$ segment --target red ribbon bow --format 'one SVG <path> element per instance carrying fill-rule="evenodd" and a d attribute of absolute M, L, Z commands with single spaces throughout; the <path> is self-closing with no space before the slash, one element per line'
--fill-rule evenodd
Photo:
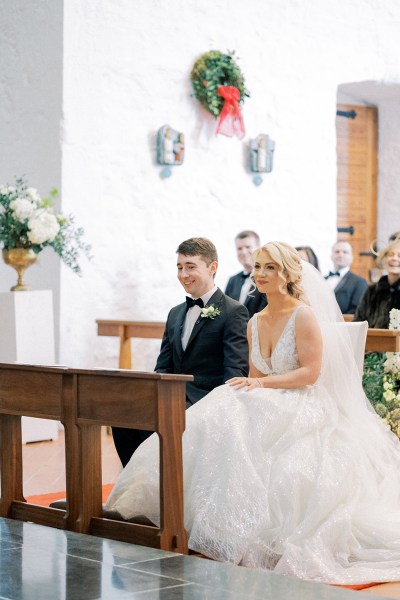
<path fill-rule="evenodd" d="M 224 105 L 221 111 L 217 128 L 217 134 L 222 134 L 232 138 L 235 134 L 240 139 L 244 138 L 245 132 L 243 119 L 238 102 L 240 99 L 240 92 L 235 86 L 219 86 L 217 92 L 225 101 Z"/>

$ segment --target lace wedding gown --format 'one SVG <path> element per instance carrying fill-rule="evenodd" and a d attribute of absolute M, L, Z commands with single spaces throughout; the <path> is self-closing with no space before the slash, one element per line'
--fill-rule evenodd
<path fill-rule="evenodd" d="M 354 423 L 340 409 L 320 379 L 316 384 L 296 389 L 256 389 L 249 392 L 237 391 L 226 385 L 218 387 L 186 412 L 186 430 L 183 437 L 185 526 L 189 533 L 189 547 L 211 558 L 322 582 L 345 584 L 400 580 L 400 443 L 376 415 L 366 409 L 362 413 L 362 423 Z M 116 510 L 126 519 L 144 513 L 152 522 L 159 523 L 158 486 L 158 437 L 154 435 L 140 446 L 121 475 L 109 499 L 107 508 Z M 292 314 L 269 360 L 261 356 L 258 337 L 257 314 L 252 319 L 252 362 L 259 371 L 268 375 L 285 373 L 299 366 L 295 340 L 295 321 L 299 306 Z"/>

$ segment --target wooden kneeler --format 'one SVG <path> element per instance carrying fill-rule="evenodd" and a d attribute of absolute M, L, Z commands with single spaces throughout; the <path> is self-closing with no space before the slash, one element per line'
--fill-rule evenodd
<path fill-rule="evenodd" d="M 86 480 L 83 484 L 84 494 L 96 502 L 96 509 L 91 511 L 89 529 L 91 534 L 187 554 L 187 537 L 183 520 L 183 491 L 182 436 L 185 426 L 185 392 L 186 382 L 194 380 L 192 376 L 120 371 L 116 372 L 82 372 L 80 374 L 77 392 L 78 403 L 77 422 L 81 430 L 82 442 L 82 458 L 91 451 L 91 428 L 100 431 L 100 425 L 134 428 L 157 432 L 160 439 L 160 527 L 111 519 L 102 513 L 101 498 L 101 475 L 94 486 L 91 480 L 93 473 L 89 461 L 83 471 Z M 93 498 L 93 489 L 97 491 Z"/>
<path fill-rule="evenodd" d="M 37 367 L 9 364 L 0 364 L 0 469 L 1 483 L 0 516 L 33 522 L 63 529 L 74 529 L 74 523 L 77 518 L 78 503 L 73 501 L 69 512 L 27 503 L 23 495 L 23 478 L 21 417 L 26 416 L 51 419 L 62 421 L 65 427 L 65 444 L 69 446 L 77 443 L 76 430 L 67 396 L 70 387 L 66 368 Z M 71 472 L 76 472 L 73 467 L 78 468 L 77 464 L 71 466 Z M 73 483 L 72 478 L 68 483 L 70 487 Z M 68 495 L 73 495 L 72 489 Z"/>
<path fill-rule="evenodd" d="M 0 455 L 1 485 L 0 516 L 31 521 L 41 524 L 179 552 L 187 553 L 187 537 L 183 520 L 183 492 L 182 437 L 185 426 L 185 385 L 193 376 L 122 371 L 86 370 L 32 366 L 28 365 L 0 364 Z M 160 527 L 115 520 L 103 516 L 101 465 L 101 425 L 142 429 L 157 432 L 160 438 Z M 26 503 L 23 496 L 21 426 L 21 415 L 61 420 L 65 428 L 66 482 L 66 509 L 42 507 Z"/>

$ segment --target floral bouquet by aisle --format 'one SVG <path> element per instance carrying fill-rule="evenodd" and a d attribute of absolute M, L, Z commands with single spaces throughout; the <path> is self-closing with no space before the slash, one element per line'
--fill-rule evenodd
<path fill-rule="evenodd" d="M 5 262 L 15 267 L 20 275 L 16 266 L 9 260 L 9 256 L 12 252 L 21 254 L 24 250 L 30 251 L 32 258 L 28 264 L 33 264 L 38 253 L 46 247 L 51 247 L 60 257 L 64 263 L 76 273 L 81 274 L 81 269 L 78 262 L 79 255 L 83 253 L 90 258 L 90 246 L 83 242 L 84 229 L 75 227 L 73 215 L 68 217 L 55 213 L 53 202 L 58 193 L 55 189 L 50 192 L 50 198 L 41 198 L 37 190 L 28 186 L 23 178 L 18 178 L 15 186 L 0 186 L 0 243 L 3 248 L 3 255 Z M 28 289 L 25 286 L 13 289 Z"/>
<path fill-rule="evenodd" d="M 76 273 L 81 274 L 81 269 L 77 259 L 82 252 L 90 259 L 90 246 L 83 241 L 84 229 L 75 227 L 73 215 L 68 217 L 55 213 L 53 202 L 58 193 L 54 188 L 50 193 L 50 197 L 42 199 L 35 188 L 28 187 L 23 178 L 17 178 L 15 186 L 0 186 L 0 244 L 3 249 L 3 258 L 5 262 L 15 268 L 18 274 L 18 280 L 17 285 L 12 287 L 11 291 L 21 291 L 31 289 L 23 282 L 23 275 L 26 268 L 35 262 L 39 253 L 46 247 L 51 247 L 60 257 L 62 261 Z"/>
<path fill-rule="evenodd" d="M 400 438 L 400 353 L 392 352 L 387 352 L 385 361 L 383 364 L 383 392 L 381 398 L 374 406 L 376 411 L 390 427 L 395 434 Z M 390 318 L 389 329 L 396 330 L 400 330 L 400 310 L 396 309 L 392 309 L 389 314 Z"/>

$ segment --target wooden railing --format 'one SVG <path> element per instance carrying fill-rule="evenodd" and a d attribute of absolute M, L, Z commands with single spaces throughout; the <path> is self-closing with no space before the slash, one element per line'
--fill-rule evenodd
<path fill-rule="evenodd" d="M 0 516 L 35 522 L 41 524 L 180 552 L 187 553 L 187 538 L 183 521 L 182 435 L 185 427 L 185 382 L 194 380 L 192 376 L 137 372 L 75 369 L 14 364 L 0 364 L 0 469 L 1 483 Z M 101 463 L 101 425 L 140 429 L 157 432 L 160 439 L 160 528 L 103 518 Z M 26 502 L 23 493 L 21 426 L 21 416 L 37 417 L 61 421 L 65 429 L 66 484 L 66 510 L 37 506 Z"/>

